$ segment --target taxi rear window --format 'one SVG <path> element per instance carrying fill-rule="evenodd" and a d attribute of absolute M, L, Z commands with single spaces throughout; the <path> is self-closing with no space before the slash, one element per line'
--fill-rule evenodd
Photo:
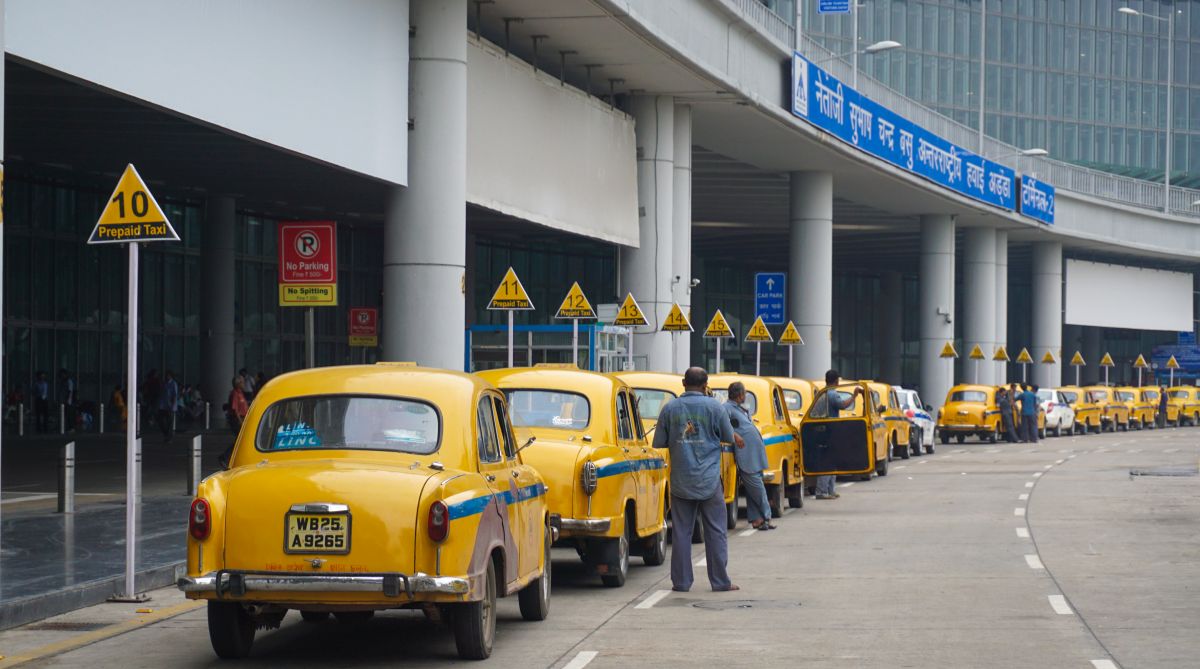
<path fill-rule="evenodd" d="M 784 399 L 788 411 L 792 412 L 801 411 L 804 409 L 803 397 L 799 391 L 791 390 L 783 390 Z"/>
<path fill-rule="evenodd" d="M 1169 396 L 1173 398 L 1184 399 L 1189 399 L 1189 392 L 1184 390 L 1176 390 L 1174 391 L 1169 391 Z"/>
<path fill-rule="evenodd" d="M 747 390 L 745 396 L 744 405 L 749 414 L 753 415 L 757 413 L 757 399 L 755 394 L 751 391 Z M 712 394 L 719 402 L 723 403 L 728 400 L 728 389 L 724 388 L 720 389 L 714 388 Z"/>
<path fill-rule="evenodd" d="M 509 389 L 504 391 L 508 398 L 512 425 L 516 427 L 545 428 L 576 430 L 586 428 L 590 422 L 590 403 L 582 394 L 551 390 Z"/>
<path fill-rule="evenodd" d="M 1117 397 L 1120 401 L 1130 401 L 1134 400 L 1134 393 L 1129 391 L 1119 391 L 1115 393 Z"/>
<path fill-rule="evenodd" d="M 1066 391 L 1064 390 L 1060 392 L 1067 402 L 1072 404 L 1076 402 L 1078 396 L 1076 392 L 1072 391 Z"/>
<path fill-rule="evenodd" d="M 441 417 L 433 406 L 420 400 L 372 396 L 335 395 L 292 398 L 276 402 L 265 411 L 259 424 L 255 442 L 257 450 L 264 452 L 307 450 L 378 450 L 428 455 L 438 450 L 441 432 Z"/>
<path fill-rule="evenodd" d="M 962 391 L 955 391 L 951 394 L 949 402 L 977 402 L 982 403 L 987 401 L 987 393 L 983 391 L 964 390 Z"/>
<path fill-rule="evenodd" d="M 655 389 L 645 389 L 639 388 L 634 390 L 638 403 L 639 416 L 643 419 L 657 420 L 662 409 L 668 402 L 676 397 L 672 392 Z"/>
<path fill-rule="evenodd" d="M 1094 401 L 1108 400 L 1108 391 L 1102 390 L 1094 390 L 1090 392 L 1092 397 Z"/>

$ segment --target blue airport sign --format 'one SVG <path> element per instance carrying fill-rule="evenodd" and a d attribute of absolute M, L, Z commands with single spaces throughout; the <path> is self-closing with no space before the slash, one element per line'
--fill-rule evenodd
<path fill-rule="evenodd" d="M 1020 213 L 1026 216 L 1050 225 L 1054 225 L 1055 201 L 1055 188 L 1051 185 L 1040 181 L 1028 175 L 1022 175 L 1020 179 Z"/>
<path fill-rule="evenodd" d="M 968 151 L 913 123 L 848 86 L 796 52 L 793 56 L 791 106 L 793 114 L 867 153 L 964 196 L 1011 211 L 1016 209 L 1016 176 L 1013 170 Z"/>
<path fill-rule="evenodd" d="M 755 317 L 762 317 L 764 325 L 783 325 L 786 321 L 786 290 L 787 274 L 782 272 L 772 273 L 755 273 Z"/>
<path fill-rule="evenodd" d="M 818 5 L 818 14 L 827 14 L 848 13 L 851 11 L 850 0 L 819 0 Z"/>
<path fill-rule="evenodd" d="M 1181 346 L 1195 346 L 1197 342 L 1195 332 L 1191 331 L 1182 331 L 1177 333 L 1177 344 Z"/>

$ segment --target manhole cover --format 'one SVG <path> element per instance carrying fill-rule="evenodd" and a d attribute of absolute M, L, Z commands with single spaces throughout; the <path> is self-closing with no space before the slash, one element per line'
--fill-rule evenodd
<path fill-rule="evenodd" d="M 1167 467 L 1148 469 L 1134 469 L 1130 470 L 1130 477 L 1139 476 L 1179 477 L 1186 477 L 1197 476 L 1198 472 L 1196 467 L 1177 466 L 1175 467 Z"/>
<path fill-rule="evenodd" d="M 801 606 L 801 602 L 773 600 L 707 600 L 693 603 L 692 606 L 696 608 L 712 610 L 762 609 L 786 609 L 797 608 Z"/>
<path fill-rule="evenodd" d="M 106 627 L 111 623 L 103 623 L 75 621 L 61 621 L 59 622 L 46 622 L 29 625 L 25 630 L 36 631 L 51 631 L 74 632 L 79 632 L 94 631 Z"/>

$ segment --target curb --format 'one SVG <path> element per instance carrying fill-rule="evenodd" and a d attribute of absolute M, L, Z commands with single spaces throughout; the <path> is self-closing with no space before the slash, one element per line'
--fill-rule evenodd
<path fill-rule="evenodd" d="M 0 602 L 0 630 L 5 630 L 67 612 L 105 602 L 112 595 L 119 594 L 124 582 L 124 575 L 120 575 L 82 583 L 76 586 L 38 595 Z M 186 562 L 178 562 L 139 571 L 136 575 L 140 593 L 172 585 L 186 570 Z"/>

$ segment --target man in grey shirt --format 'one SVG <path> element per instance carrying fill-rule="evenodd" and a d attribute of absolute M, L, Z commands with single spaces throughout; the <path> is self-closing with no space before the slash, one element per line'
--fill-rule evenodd
<path fill-rule="evenodd" d="M 735 436 L 727 414 L 718 401 L 707 395 L 708 376 L 704 368 L 692 367 L 687 370 L 683 378 L 684 394 L 664 405 L 658 419 L 653 444 L 655 448 L 668 448 L 671 456 L 670 474 L 672 537 L 671 576 L 674 590 L 687 592 L 693 583 L 691 541 L 697 513 L 703 523 L 707 568 L 710 584 L 714 591 L 739 590 L 738 586 L 731 583 L 727 573 L 727 558 L 726 512 L 721 477 L 721 442 L 734 443 Z"/>
<path fill-rule="evenodd" d="M 745 406 L 746 390 L 743 382 L 733 382 L 728 389 L 728 399 L 724 406 L 736 435 L 741 437 L 742 442 L 734 452 L 740 482 L 745 492 L 747 503 L 747 519 L 755 529 L 768 530 L 777 527 L 770 523 L 771 513 L 762 474 L 768 465 L 763 438 L 750 413 Z"/>

